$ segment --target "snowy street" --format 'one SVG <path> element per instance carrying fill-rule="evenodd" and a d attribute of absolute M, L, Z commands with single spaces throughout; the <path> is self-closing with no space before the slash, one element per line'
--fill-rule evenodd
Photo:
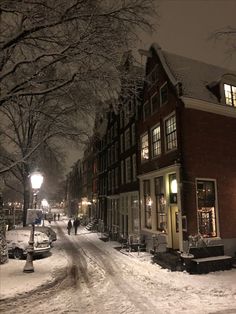
<path fill-rule="evenodd" d="M 53 223 L 53 228 L 57 230 L 58 238 L 52 251 L 52 256 L 41 259 L 45 267 L 49 267 L 52 262 L 54 252 L 62 252 L 68 261 L 67 267 L 58 268 L 57 275 L 58 279 L 52 284 L 48 283 L 40 286 L 34 293 L 17 291 L 18 295 L 1 301 L 0 308 L 1 313 L 93 313 L 192 313 L 209 313 L 213 314 L 228 313 L 236 313 L 236 269 L 228 271 L 212 273 L 207 275 L 190 275 L 184 272 L 171 272 L 162 268 L 156 264 L 152 264 L 150 253 L 131 253 L 123 254 L 114 248 L 119 246 L 119 242 L 104 242 L 99 239 L 100 234 L 92 233 L 81 227 L 77 236 L 73 232 L 70 236 L 66 234 L 66 221 Z M 4 273 L 4 264 L 1 268 L 1 273 Z M 28 274 L 21 278 L 27 280 Z M 1 286 L 4 293 L 4 281 Z M 37 267 L 35 266 L 35 273 L 37 277 Z M 60 264 L 59 259 L 56 263 Z"/>

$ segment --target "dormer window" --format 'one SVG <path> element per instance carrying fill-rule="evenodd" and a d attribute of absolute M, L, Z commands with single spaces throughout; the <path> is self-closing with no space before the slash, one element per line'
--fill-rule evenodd
<path fill-rule="evenodd" d="M 236 107 L 236 86 L 230 85 L 228 84 L 224 84 L 224 91 L 225 97 L 225 101 L 227 105 Z"/>

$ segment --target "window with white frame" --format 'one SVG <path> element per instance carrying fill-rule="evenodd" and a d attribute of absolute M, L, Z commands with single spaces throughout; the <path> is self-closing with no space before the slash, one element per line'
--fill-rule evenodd
<path fill-rule="evenodd" d="M 164 181 L 163 177 L 159 177 L 155 178 L 155 186 L 156 206 L 156 210 L 157 226 L 157 230 L 162 231 L 166 231 L 167 229 L 167 224 L 166 205 L 166 201 L 164 191 Z"/>
<path fill-rule="evenodd" d="M 165 126 L 166 144 L 166 149 L 167 151 L 172 150 L 176 148 L 177 148 L 177 136 L 176 121 L 176 117 L 177 116 L 173 115 L 172 116 L 165 120 Z"/>
<path fill-rule="evenodd" d="M 149 159 L 149 150 L 148 137 L 148 133 L 144 134 L 141 138 L 141 161 L 145 161 Z"/>
<path fill-rule="evenodd" d="M 161 136 L 160 125 L 159 125 L 152 129 L 151 133 L 152 139 L 151 137 L 152 143 L 152 157 L 156 157 L 160 155 L 161 153 Z"/>
<path fill-rule="evenodd" d="M 217 228 L 216 215 L 216 194 L 215 181 L 211 180 L 199 180 L 201 179 L 197 180 L 197 201 L 198 223 L 198 232 L 204 237 L 216 237 L 217 235 L 217 231 L 216 226 Z"/>
<path fill-rule="evenodd" d="M 158 80 L 158 65 L 156 65 L 147 76 L 147 80 L 149 84 L 150 87 L 154 85 L 153 84 Z"/>
<path fill-rule="evenodd" d="M 231 85 L 227 84 L 224 84 L 225 101 L 227 105 L 236 107 L 236 86 Z"/>
<path fill-rule="evenodd" d="M 152 113 L 156 112 L 158 110 L 159 106 L 159 98 L 157 93 L 155 93 L 151 98 L 151 109 Z"/>
<path fill-rule="evenodd" d="M 125 150 L 128 150 L 130 147 L 130 128 L 128 128 L 125 132 Z"/>
<path fill-rule="evenodd" d="M 136 154 L 133 154 L 132 157 L 132 174 L 133 182 L 137 180 L 137 173 L 136 166 L 137 168 L 136 161 Z"/>
<path fill-rule="evenodd" d="M 130 157 L 129 157 L 125 159 L 126 169 L 126 183 L 132 182 L 131 181 L 131 164 Z"/>
<path fill-rule="evenodd" d="M 144 104 L 143 109 L 143 119 L 145 120 L 150 114 L 150 104 L 148 101 Z"/>
<path fill-rule="evenodd" d="M 167 81 L 162 87 L 161 85 L 160 92 L 160 104 L 163 105 L 167 103 L 168 101 L 168 90 Z"/>
<path fill-rule="evenodd" d="M 153 228 L 152 227 L 152 214 L 151 216 L 152 210 L 152 202 L 150 192 L 150 180 L 144 180 L 143 183 L 143 187 L 144 209 L 145 227 L 149 229 Z"/>

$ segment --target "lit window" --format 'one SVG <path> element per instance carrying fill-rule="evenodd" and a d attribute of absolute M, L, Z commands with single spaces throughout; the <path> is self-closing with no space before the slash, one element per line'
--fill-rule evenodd
<path fill-rule="evenodd" d="M 152 156 L 155 157 L 161 154 L 161 139 L 160 126 L 158 126 L 152 130 Z"/>
<path fill-rule="evenodd" d="M 144 203 L 145 221 L 145 227 L 149 229 L 153 228 L 152 227 L 152 214 L 151 216 L 152 208 L 152 202 L 150 194 L 150 182 L 149 180 L 145 180 L 144 182 L 143 180 L 143 191 Z"/>
<path fill-rule="evenodd" d="M 166 147 L 167 151 L 174 149 L 177 147 L 177 140 L 176 123 L 176 117 L 177 116 L 173 115 L 165 121 L 166 140 Z"/>
<path fill-rule="evenodd" d="M 156 206 L 156 210 L 157 226 L 157 230 L 162 231 L 166 231 L 167 227 L 167 223 L 166 206 L 166 200 L 164 192 L 164 182 L 163 177 L 159 177 L 155 178 L 155 186 Z"/>
<path fill-rule="evenodd" d="M 167 83 L 165 83 L 160 89 L 160 104 L 163 105 L 167 103 L 168 101 L 168 90 Z"/>
<path fill-rule="evenodd" d="M 217 236 L 216 227 L 216 202 L 215 189 L 215 185 L 214 181 L 208 181 L 198 180 L 197 183 L 197 189 L 198 221 L 198 232 L 204 237 L 213 237 Z"/>
<path fill-rule="evenodd" d="M 225 100 L 227 105 L 234 106 L 236 107 L 236 86 L 225 84 L 224 85 Z"/>
<path fill-rule="evenodd" d="M 148 134 L 145 134 L 145 135 L 141 137 L 141 160 L 143 161 L 149 159 L 149 151 L 148 138 Z"/>

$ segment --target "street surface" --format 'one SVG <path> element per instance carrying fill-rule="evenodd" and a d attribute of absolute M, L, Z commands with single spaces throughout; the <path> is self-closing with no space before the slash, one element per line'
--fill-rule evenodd
<path fill-rule="evenodd" d="M 9 314 L 44 313 L 55 313 L 59 314 L 68 313 L 136 313 L 161 313 L 193 313 L 236 314 L 236 294 L 230 290 L 226 291 L 219 287 L 212 287 L 206 294 L 207 284 L 200 289 L 189 284 L 183 286 L 176 281 L 175 274 L 161 269 L 156 265 L 147 264 L 150 269 L 146 266 L 147 261 L 139 261 L 134 258 L 127 256 L 112 248 L 112 252 L 104 249 L 104 245 L 110 245 L 99 240 L 97 236 L 80 227 L 79 232 L 76 236 L 72 233 L 69 237 L 66 233 L 65 225 L 55 223 L 60 241 L 55 245 L 60 245 L 66 253 L 69 259 L 69 265 L 66 271 L 58 272 L 58 281 L 52 286 L 40 287 L 35 293 L 28 293 L 0 303 L 0 312 Z M 187 280 L 194 281 L 194 276 L 182 273 L 177 276 L 185 276 Z"/>

